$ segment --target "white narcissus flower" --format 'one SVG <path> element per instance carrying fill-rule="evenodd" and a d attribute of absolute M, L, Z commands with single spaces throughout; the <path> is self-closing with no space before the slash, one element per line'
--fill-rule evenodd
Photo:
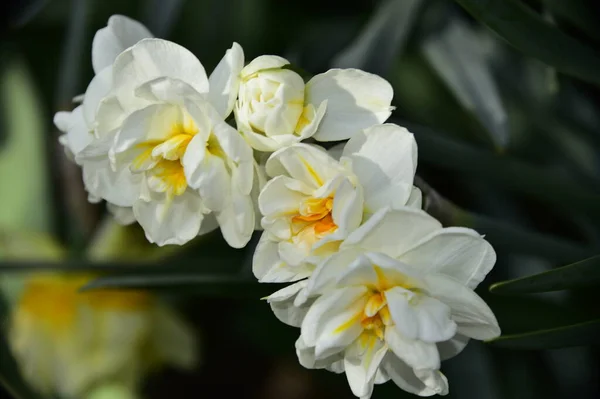
<path fill-rule="evenodd" d="M 259 197 L 259 207 L 263 215 L 262 224 L 264 230 L 253 257 L 253 272 L 260 282 L 294 282 L 308 277 L 323 258 L 336 252 L 341 242 L 376 211 L 384 207 L 421 206 L 421 192 L 412 185 L 417 163 L 417 147 L 413 135 L 405 129 L 393 124 L 375 125 L 354 136 L 345 146 L 339 161 L 318 147 L 304 144 L 297 144 L 273 153 L 266 164 L 266 173 L 274 178 L 266 184 Z M 278 314 L 279 292 L 269 298 L 274 311 Z M 295 287 L 300 291 L 304 283 L 300 281 Z"/>
<path fill-rule="evenodd" d="M 123 18 L 112 24 L 112 17 L 108 27 L 98 32 L 94 41 L 93 60 L 97 74 L 84 95 L 82 111 L 86 124 L 86 143 L 77 149 L 75 159 L 84 169 L 84 181 L 92 199 L 105 199 L 114 215 L 124 224 L 136 220 L 143 228 L 149 241 L 162 245 L 182 244 L 219 226 L 229 245 L 238 248 L 246 245 L 256 225 L 251 194 L 257 170 L 251 148 L 233 127 L 224 121 L 232 111 L 239 83 L 238 76 L 243 66 L 243 51 L 236 42 L 208 78 L 200 61 L 186 49 L 174 43 L 158 39 L 140 39 L 139 23 Z M 57 116 L 57 125 L 68 132 L 84 129 L 71 129 L 62 116 Z M 132 34 L 131 40 L 123 39 Z"/>
<path fill-rule="evenodd" d="M 95 118 L 95 112 L 100 101 L 111 90 L 111 66 L 118 54 L 122 52 L 142 39 L 152 37 L 151 33 L 140 23 L 127 17 L 119 15 L 114 15 L 109 18 L 107 26 L 97 31 L 92 44 L 92 63 L 96 75 L 89 84 L 84 95 L 78 96 L 75 100 L 83 102 L 70 112 L 62 111 L 55 113 L 54 122 L 58 129 L 64 133 L 59 137 L 59 141 L 64 147 L 69 158 L 75 160 L 78 154 L 94 140 Z M 99 184 L 109 184 L 118 178 L 109 166 L 108 159 L 103 162 L 98 159 L 94 163 L 84 162 L 78 162 L 82 168 L 85 186 L 90 202 L 98 202 L 102 199 L 100 193 L 104 190 L 99 190 Z M 131 207 L 120 207 L 110 202 L 113 197 L 108 196 L 109 209 L 117 221 L 123 224 L 131 224 L 134 220 Z"/>
<path fill-rule="evenodd" d="M 286 59 L 276 56 L 265 55 L 256 58 L 240 71 L 239 94 L 235 109 L 237 127 L 252 147 L 260 151 L 271 152 L 311 137 L 320 141 L 334 141 L 348 139 L 367 127 L 384 122 L 390 115 L 392 110 L 391 103 L 393 92 L 391 85 L 381 77 L 357 69 L 333 69 L 315 76 L 305 84 L 303 78 L 297 73 L 285 67 L 290 64 Z"/>
<path fill-rule="evenodd" d="M 370 398 L 374 385 L 391 380 L 404 390 L 422 396 L 448 393 L 448 381 L 440 371 L 440 361 L 456 355 L 465 347 L 469 339 L 487 340 L 499 336 L 500 329 L 492 311 L 473 290 L 485 277 L 495 264 L 496 256 L 492 246 L 473 230 L 465 228 L 442 228 L 439 222 L 423 211 L 406 207 L 396 210 L 382 209 L 356 230 L 340 246 L 339 251 L 320 264 L 308 280 L 304 281 L 305 295 L 296 299 L 296 311 L 280 312 L 279 318 L 292 325 L 301 327 L 301 335 L 296 344 L 297 354 L 302 365 L 309 368 L 325 368 L 339 372 L 345 371 L 353 393 L 359 398 Z M 281 299 L 294 293 L 281 290 L 278 295 Z"/>
<path fill-rule="evenodd" d="M 8 325 L 9 331 L 9 343 L 24 376 L 34 388 L 43 394 L 77 399 L 82 398 L 100 385 L 113 384 L 120 386 L 127 392 L 135 392 L 145 375 L 159 366 L 166 364 L 187 369 L 195 366 L 197 353 L 195 335 L 179 317 L 148 293 L 133 291 L 101 290 L 82 293 L 77 291 L 95 277 L 86 275 L 76 275 L 44 274 L 27 278 L 22 292 L 11 312 Z"/>

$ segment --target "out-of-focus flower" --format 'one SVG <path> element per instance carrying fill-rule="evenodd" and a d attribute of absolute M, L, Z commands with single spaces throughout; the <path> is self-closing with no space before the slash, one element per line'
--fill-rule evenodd
<path fill-rule="evenodd" d="M 85 184 L 93 199 L 104 199 L 110 204 L 109 208 L 122 223 L 137 220 L 144 229 L 148 240 L 159 245 L 182 244 L 219 226 L 227 242 L 234 247 L 242 247 L 248 242 L 255 225 L 254 209 L 251 195 L 256 169 L 251 147 L 225 120 L 232 110 L 239 82 L 237 78 L 243 66 L 243 52 L 235 42 L 208 79 L 200 61 L 186 49 L 174 43 L 158 39 L 142 39 L 138 23 L 125 18 L 121 18 L 96 34 L 93 47 L 93 62 L 97 74 L 86 91 L 80 111 L 86 126 L 84 141 L 71 140 L 70 136 L 80 137 L 83 130 L 64 114 L 58 114 L 55 119 L 57 126 L 68 133 L 63 141 L 76 150 L 75 160 L 83 167 Z"/>
<path fill-rule="evenodd" d="M 86 395 L 85 399 L 137 399 L 138 395 L 126 386 L 115 384 L 105 384 L 107 385 L 102 385 L 92 391 L 87 395 Z"/>
<path fill-rule="evenodd" d="M 266 172 L 274 178 L 268 182 L 259 197 L 259 207 L 263 215 L 262 224 L 264 231 L 254 254 L 253 271 L 260 282 L 291 282 L 301 280 L 309 276 L 321 260 L 337 251 L 341 242 L 374 212 L 384 207 L 399 207 L 408 206 L 421 208 L 421 192 L 412 185 L 417 163 L 417 148 L 413 135 L 405 129 L 393 124 L 375 125 L 354 136 L 345 146 L 339 162 L 319 147 L 303 144 L 297 144 L 273 153 L 266 164 Z M 269 298 L 274 310 L 278 315 L 278 293 Z M 294 287 L 285 288 L 286 292 L 302 289 L 305 282 L 300 282 Z"/>
<path fill-rule="evenodd" d="M 143 292 L 102 290 L 81 293 L 77 290 L 88 282 L 93 276 L 48 274 L 32 276 L 27 281 L 9 320 L 9 341 L 23 374 L 33 387 L 45 394 L 55 394 L 67 398 L 82 398 L 100 385 L 115 384 L 130 392 L 135 392 L 140 381 L 147 372 L 163 364 L 169 364 L 186 369 L 194 366 L 196 361 L 196 343 L 194 335 L 178 317 L 149 294 Z"/>
<path fill-rule="evenodd" d="M 241 70 L 238 99 L 235 108 L 237 127 L 252 147 L 258 150 L 271 152 L 293 144 L 310 137 L 320 141 L 334 141 L 347 139 L 358 133 L 363 129 L 384 122 L 392 112 L 391 101 L 394 93 L 391 85 L 381 77 L 357 69 L 333 69 L 315 76 L 306 83 L 300 75 L 285 67 L 290 63 L 285 59 L 277 56 L 265 55 L 256 58 Z"/>
<path fill-rule="evenodd" d="M 288 313 L 289 317 L 286 321 L 284 311 L 278 317 L 292 325 L 301 326 L 301 335 L 296 344 L 297 353 L 301 364 L 309 368 L 325 368 L 338 372 L 345 372 L 352 390 L 357 397 L 370 398 L 374 385 L 391 380 L 404 390 L 422 396 L 448 393 L 447 378 L 439 371 L 440 361 L 456 355 L 464 348 L 470 338 L 485 340 L 496 337 L 501 333 L 492 311 L 473 290 L 493 267 L 497 256 L 490 244 L 474 231 L 466 228 L 442 228 L 439 222 L 424 212 L 406 207 L 395 210 L 383 209 L 377 212 L 342 243 L 338 252 L 322 262 L 307 281 L 302 295 L 296 298 L 296 310 Z"/>

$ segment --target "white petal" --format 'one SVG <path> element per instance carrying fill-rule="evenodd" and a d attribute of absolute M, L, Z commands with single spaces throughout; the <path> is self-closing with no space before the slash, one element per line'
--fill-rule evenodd
<path fill-rule="evenodd" d="M 456 334 L 453 338 L 447 341 L 443 342 L 437 343 L 437 345 L 441 360 L 445 360 L 453 357 L 460 353 L 467 345 L 470 339 L 465 336 L 460 334 Z"/>
<path fill-rule="evenodd" d="M 436 231 L 424 238 L 412 248 L 398 257 L 398 259 L 428 273 L 440 273 L 453 278 L 470 288 L 475 288 L 493 268 L 496 260 L 496 255 L 494 249 L 483 237 L 473 230 L 460 227 L 451 227 Z"/>
<path fill-rule="evenodd" d="M 435 219 L 423 211 L 405 207 L 394 210 L 384 209 L 378 211 L 360 227 L 353 232 L 343 244 L 344 247 L 354 246 L 358 246 L 365 249 L 382 252 L 394 258 L 403 253 L 408 249 L 412 247 L 425 236 L 433 232 L 442 228 L 441 224 Z"/>
<path fill-rule="evenodd" d="M 366 208 L 372 213 L 385 206 L 396 207 L 405 205 L 411 194 L 417 163 L 417 146 L 413 135 L 404 128 L 391 124 L 383 124 L 369 128 L 352 137 L 345 146 L 343 156 L 351 159 L 353 171 L 364 188 Z"/>
<path fill-rule="evenodd" d="M 368 290 L 364 287 L 349 287 L 331 291 L 316 300 L 308 312 L 301 326 L 301 334 L 305 343 L 316 348 L 316 357 L 320 358 L 341 350 L 359 336 L 362 331 L 362 327 L 360 323 L 360 316 L 363 312 L 364 306 L 366 302 L 365 295 Z"/>
<path fill-rule="evenodd" d="M 413 187 L 409 198 L 406 203 L 406 206 L 409 207 L 417 209 L 422 209 L 422 194 L 420 189 L 416 187 Z"/>
<path fill-rule="evenodd" d="M 119 168 L 112 169 L 108 155 L 109 149 L 114 141 L 114 131 L 112 135 L 107 135 L 98 140 L 95 140 L 78 154 L 75 160 L 82 165 L 83 178 L 86 189 L 91 195 L 101 198 L 118 206 L 127 207 L 131 207 L 140 195 L 140 184 L 142 176 L 141 174 L 136 175 L 132 174 L 128 166 L 120 163 Z"/>
<path fill-rule="evenodd" d="M 417 339 L 411 339 L 402 335 L 396 327 L 388 326 L 385 332 L 385 340 L 389 347 L 398 358 L 414 369 L 438 369 L 440 366 L 440 357 L 436 345 L 432 343 L 427 343 Z"/>
<path fill-rule="evenodd" d="M 181 111 L 177 106 L 157 104 L 158 105 L 151 105 L 135 112 L 128 116 L 117 135 L 112 149 L 115 154 L 124 153 L 134 148 L 136 145 L 149 140 L 162 139 L 167 137 L 172 125 L 178 123 L 182 117 Z"/>
<path fill-rule="evenodd" d="M 298 133 L 298 137 L 302 140 L 312 137 L 316 132 L 322 120 L 325 115 L 327 108 L 327 101 L 325 100 L 319 105 L 311 119 L 309 123 L 305 126 Z M 306 111 L 306 105 L 305 107 L 305 113 Z"/>
<path fill-rule="evenodd" d="M 261 133 L 257 133 L 249 129 L 245 129 L 241 127 L 238 121 L 238 128 L 242 134 L 245 139 L 251 147 L 258 151 L 268 152 L 272 152 L 284 147 L 294 144 L 300 141 L 298 137 L 293 135 L 281 136 L 268 137 Z M 281 138 L 289 138 L 289 143 L 286 145 L 280 143 Z"/>
<path fill-rule="evenodd" d="M 135 216 L 132 207 L 122 207 L 115 205 L 111 203 L 107 203 L 107 208 L 114 218 L 118 224 L 123 225 L 129 225 L 135 222 Z"/>
<path fill-rule="evenodd" d="M 354 395 L 360 398 L 369 398 L 372 393 L 376 374 L 382 361 L 388 350 L 384 343 L 373 334 L 365 334 L 357 339 L 345 352 L 344 361 L 344 367 L 349 384 Z"/>
<path fill-rule="evenodd" d="M 356 229 L 361 224 L 363 217 L 363 190 L 361 186 L 356 187 L 347 179 L 343 179 L 337 188 L 335 193 L 332 214 L 333 220 L 340 230 L 347 234 Z"/>
<path fill-rule="evenodd" d="M 239 191 L 234 189 L 231 196 L 230 200 L 225 208 L 221 211 L 214 213 L 217 219 L 223 236 L 229 245 L 234 248 L 242 248 L 247 244 L 251 237 L 255 224 L 255 220 L 254 207 L 250 196 L 239 193 Z"/>
<path fill-rule="evenodd" d="M 232 169 L 232 178 L 234 183 L 243 195 L 249 195 L 253 185 L 254 170 L 253 167 L 254 162 L 252 149 L 243 139 L 237 131 L 225 122 L 221 121 L 213 126 L 213 137 L 217 139 L 219 145 L 227 157 L 227 161 Z"/>
<path fill-rule="evenodd" d="M 63 140 L 63 144 L 75 156 L 91 143 L 94 137 L 87 126 L 83 117 L 82 106 L 78 106 L 71 112 L 57 112 L 54 118 L 54 124 L 62 131 L 67 133 Z"/>
<path fill-rule="evenodd" d="M 328 320 L 323 320 L 321 330 L 315 345 L 315 357 L 318 359 L 325 358 L 344 349 L 360 336 L 363 332 L 363 328 L 360 322 L 366 303 L 366 289 L 360 289 L 360 287 L 352 287 L 341 289 L 347 291 L 357 291 L 351 295 L 347 294 L 348 300 L 347 304 L 344 297 L 340 298 L 341 303 L 330 310 Z M 317 300 L 311 309 L 316 306 Z M 354 294 L 354 299 L 349 298 Z M 308 317 L 308 311 L 305 319 Z"/>
<path fill-rule="evenodd" d="M 421 341 L 436 343 L 445 341 L 451 339 L 456 333 L 457 328 L 456 324 L 451 318 L 451 309 L 445 304 L 434 298 L 423 295 L 421 295 L 416 305 L 416 314 L 418 322 L 418 337 Z"/>
<path fill-rule="evenodd" d="M 100 138 L 112 132 L 116 129 L 120 128 L 123 122 L 128 115 L 123 108 L 116 96 L 110 95 L 101 100 L 96 111 L 95 128 L 95 135 Z"/>
<path fill-rule="evenodd" d="M 246 78 L 255 73 L 261 70 L 279 68 L 290 63 L 287 60 L 281 57 L 272 55 L 264 55 L 256 58 L 250 62 L 247 66 L 242 69 L 241 74 L 242 78 Z"/>
<path fill-rule="evenodd" d="M 422 380 L 418 378 L 412 368 L 400 359 L 390 353 L 383 359 L 382 366 L 386 373 L 393 381 L 397 386 L 406 391 L 413 394 L 424 397 L 436 395 L 436 392 L 425 385 Z"/>
<path fill-rule="evenodd" d="M 142 84 L 160 77 L 167 77 L 180 80 L 190 85 L 200 93 L 207 93 L 209 89 L 208 79 L 203 66 L 191 52 L 183 47 L 169 41 L 158 39 L 144 39 L 122 53 L 117 57 L 113 65 L 113 87 L 121 102 L 125 104 L 139 102 L 134 96 L 134 89 Z"/>
<path fill-rule="evenodd" d="M 316 359 L 314 347 L 306 345 L 301 335 L 295 343 L 296 351 L 300 364 L 304 367 L 311 369 L 321 369 L 325 368 L 330 371 L 340 373 L 344 371 L 343 355 L 342 353 L 338 353 L 323 359 Z"/>
<path fill-rule="evenodd" d="M 458 333 L 474 339 L 487 340 L 494 338 L 500 335 L 500 329 L 497 321 L 492 311 L 482 299 L 471 289 L 454 280 L 443 275 L 429 275 L 425 277 L 425 282 L 428 287 L 429 295 L 439 300 L 452 308 L 452 318 L 458 325 Z"/>
<path fill-rule="evenodd" d="M 348 286 L 359 286 L 361 285 L 369 287 L 373 287 L 377 285 L 378 279 L 378 275 L 371 260 L 363 254 L 359 254 L 354 261 L 346 266 L 346 270 L 341 271 L 337 276 L 337 286 L 341 287 Z M 324 278 L 322 271 L 315 280 Z"/>
<path fill-rule="evenodd" d="M 418 310 L 410 302 L 416 294 L 408 290 L 401 287 L 395 287 L 384 292 L 387 302 L 391 318 L 395 324 L 395 328 L 408 340 L 416 340 L 419 335 Z"/>
<path fill-rule="evenodd" d="M 101 101 L 111 91 L 112 77 L 112 67 L 106 67 L 94 76 L 87 88 L 84 97 L 82 105 L 83 107 L 84 119 L 86 120 L 87 126 L 92 128 L 95 126 L 96 112 Z"/>
<path fill-rule="evenodd" d="M 294 305 L 294 300 L 298 292 L 304 288 L 306 284 L 306 281 L 300 281 L 282 289 L 267 297 L 267 300 L 270 304 L 272 310 L 277 318 L 285 324 L 295 327 L 300 327 L 312 303 L 312 302 L 298 306 Z"/>
<path fill-rule="evenodd" d="M 181 105 L 188 104 L 187 100 L 192 100 L 196 106 L 204 106 L 201 108 L 206 108 L 210 106 L 205 100 L 202 94 L 198 93 L 198 91 L 188 83 L 175 78 L 165 76 L 161 76 L 141 84 L 134 89 L 135 97 L 154 103 L 160 102 Z M 203 121 L 195 121 L 200 124 Z"/>
<path fill-rule="evenodd" d="M 300 182 L 292 179 L 286 176 L 277 176 L 266 183 L 258 198 L 259 208 L 262 214 L 269 217 L 277 217 L 290 214 L 297 212 L 303 201 L 307 196 L 304 192 L 306 187 Z"/>
<path fill-rule="evenodd" d="M 438 370 L 424 369 L 426 370 L 415 370 L 415 374 L 429 389 L 433 391 L 437 394 L 442 396 L 447 395 L 449 391 L 448 382 L 447 377 Z"/>
<path fill-rule="evenodd" d="M 393 90 L 390 84 L 379 76 L 355 69 L 331 69 L 325 73 L 314 76 L 306 85 L 306 103 L 312 104 L 317 108 L 323 101 L 328 100 L 326 113 L 320 124 L 317 132 L 313 137 L 320 141 L 336 141 L 350 138 L 364 129 L 383 122 L 390 116 L 392 109 L 390 105 L 393 95 Z"/>
<path fill-rule="evenodd" d="M 154 197 L 150 203 L 139 199 L 133 206 L 133 210 L 136 218 L 145 231 L 146 237 L 151 243 L 155 243 L 160 246 L 173 244 L 178 245 L 182 245 L 194 238 L 198 235 L 203 219 L 203 207 L 202 202 L 198 194 L 188 189 L 184 194 L 174 197 L 171 202 L 168 202 L 165 195 L 161 193 L 153 193 Z"/>
<path fill-rule="evenodd" d="M 363 260 L 366 258 L 360 256 L 360 251 L 350 249 L 338 252 L 328 258 L 320 264 L 317 267 L 309 280 L 306 292 L 307 295 L 316 295 L 325 293 L 335 287 L 339 278 L 348 268 L 352 264 Z"/>
<path fill-rule="evenodd" d="M 254 275 L 258 278 L 260 282 L 290 282 L 299 280 L 307 277 L 312 273 L 311 269 L 305 266 L 291 266 L 280 256 L 279 247 L 279 243 L 269 239 L 268 234 L 263 233 L 255 250 L 253 258 L 253 269 Z"/>
<path fill-rule="evenodd" d="M 338 164 L 326 151 L 319 147 L 305 144 L 297 144 L 277 151 L 272 154 L 267 161 L 266 166 L 266 171 L 269 176 L 274 177 L 280 175 L 287 175 L 294 179 L 299 180 L 308 185 L 316 189 L 335 177 L 342 170 Z"/>
<path fill-rule="evenodd" d="M 114 15 L 109 18 L 107 26 L 97 31 L 92 42 L 92 63 L 95 74 L 106 67 L 112 65 L 119 54 L 142 39 L 152 37 L 152 34 L 139 22 L 121 15 Z"/>
<path fill-rule="evenodd" d="M 211 74 L 209 78 L 210 90 L 208 96 L 208 100 L 221 116 L 224 120 L 228 117 L 232 110 L 237 97 L 240 81 L 240 74 L 244 65 L 244 55 L 243 50 L 239 44 L 234 42 L 231 48 L 227 50 L 225 55 Z"/>

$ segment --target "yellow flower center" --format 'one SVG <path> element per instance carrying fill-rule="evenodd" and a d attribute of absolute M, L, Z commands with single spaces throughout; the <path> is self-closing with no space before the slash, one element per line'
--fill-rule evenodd
<path fill-rule="evenodd" d="M 79 293 L 79 289 L 94 278 L 94 276 L 76 276 L 44 275 L 31 278 L 26 285 L 19 303 L 15 310 L 15 317 L 20 318 L 27 317 L 51 331 L 58 333 L 63 332 L 75 327 L 79 311 L 83 306 L 99 312 L 136 312 L 146 310 L 152 304 L 152 297 L 147 293 L 135 291 L 101 290 Z"/>
<path fill-rule="evenodd" d="M 298 214 L 292 217 L 292 232 L 294 236 L 292 239 L 293 242 L 306 245 L 308 250 L 317 241 L 323 237 L 335 231 L 338 227 L 333 220 L 331 212 L 333 208 L 333 197 L 325 198 L 309 198 L 302 203 L 298 211 Z"/>
<path fill-rule="evenodd" d="M 153 139 L 137 144 L 136 149 L 140 152 L 132 162 L 131 169 L 134 172 L 147 172 L 149 185 L 154 190 L 160 192 L 165 192 L 171 197 L 181 195 L 187 190 L 187 182 L 181 161 L 192 138 L 198 133 L 198 129 L 192 118 L 191 119 L 184 111 L 182 121 L 178 121 L 171 124 L 168 134 L 163 139 Z"/>

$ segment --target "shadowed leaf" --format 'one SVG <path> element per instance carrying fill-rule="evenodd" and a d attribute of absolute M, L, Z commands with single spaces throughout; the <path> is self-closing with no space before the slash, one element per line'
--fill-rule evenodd
<path fill-rule="evenodd" d="M 523 294 L 545 292 L 576 288 L 600 284 L 600 256 L 597 256 L 575 263 L 534 275 L 497 283 L 490 286 L 490 292 L 498 294 Z"/>
<path fill-rule="evenodd" d="M 514 47 L 527 55 L 532 56 L 554 67 L 561 72 L 600 85 L 600 55 L 593 50 L 544 21 L 543 18 L 523 4 L 514 0 L 455 0 L 476 19 L 492 30 Z"/>
<path fill-rule="evenodd" d="M 493 340 L 488 341 L 489 344 L 506 348 L 532 350 L 553 349 L 578 346 L 595 345 L 600 344 L 600 319 L 552 329 L 541 330 L 520 334 L 501 336 Z"/>

